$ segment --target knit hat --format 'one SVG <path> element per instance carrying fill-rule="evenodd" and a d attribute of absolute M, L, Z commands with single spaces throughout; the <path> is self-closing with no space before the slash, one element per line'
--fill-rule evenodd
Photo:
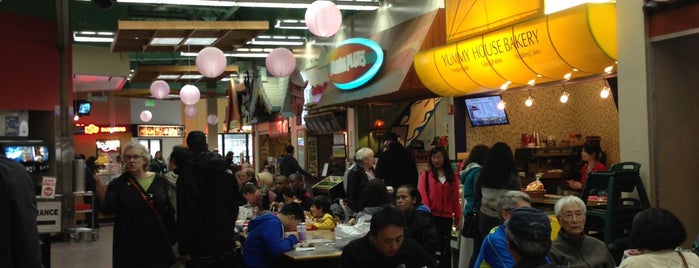
<path fill-rule="evenodd" d="M 512 210 L 509 218 L 506 223 L 506 229 L 518 239 L 533 241 L 541 241 L 550 240 L 551 228 L 550 220 L 543 211 L 529 207 L 523 207 Z"/>

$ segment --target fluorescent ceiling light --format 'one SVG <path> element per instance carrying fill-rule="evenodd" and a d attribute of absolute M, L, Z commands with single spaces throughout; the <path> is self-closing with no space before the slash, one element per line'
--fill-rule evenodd
<path fill-rule="evenodd" d="M 193 37 L 185 40 L 184 45 L 201 45 L 208 46 L 212 44 L 219 39 L 217 38 L 201 38 Z"/>
<path fill-rule="evenodd" d="M 304 42 L 298 41 L 300 42 L 288 41 L 256 41 L 252 41 L 247 44 L 254 45 L 260 45 L 279 46 L 300 46 L 304 45 Z"/>
<path fill-rule="evenodd" d="M 308 29 L 307 28 L 307 27 L 304 20 L 298 21 L 300 20 L 277 20 L 276 24 L 275 24 L 274 28 L 281 29 L 304 30 Z"/>
<path fill-rule="evenodd" d="M 73 32 L 73 38 L 74 42 L 82 42 L 103 43 L 109 43 L 113 42 L 114 38 L 110 36 L 102 35 L 98 35 L 97 33 L 88 31 L 85 31 L 81 32 Z"/>
<path fill-rule="evenodd" d="M 187 74 L 189 75 L 183 75 L 179 78 L 182 79 L 199 79 L 203 77 L 203 75 Z"/>
<path fill-rule="evenodd" d="M 156 79 L 168 80 L 172 80 L 177 79 L 181 76 L 179 75 L 159 75 Z"/>
<path fill-rule="evenodd" d="M 171 38 L 164 38 L 156 37 L 151 40 L 150 45 L 177 45 L 181 43 L 183 39 L 184 38 L 174 37 L 176 38 L 169 37 Z"/>

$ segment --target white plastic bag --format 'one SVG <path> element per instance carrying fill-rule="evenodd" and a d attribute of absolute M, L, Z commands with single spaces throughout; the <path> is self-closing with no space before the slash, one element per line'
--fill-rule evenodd
<path fill-rule="evenodd" d="M 341 249 L 350 242 L 356 239 L 360 238 L 364 236 L 369 232 L 371 219 L 372 216 L 368 214 L 365 214 L 358 219 L 356 225 L 340 224 L 335 227 L 335 247 Z"/>

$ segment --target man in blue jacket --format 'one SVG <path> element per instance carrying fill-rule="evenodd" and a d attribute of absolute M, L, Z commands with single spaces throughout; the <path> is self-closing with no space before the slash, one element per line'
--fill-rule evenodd
<path fill-rule="evenodd" d="M 531 202 L 530 198 L 526 193 L 519 191 L 509 191 L 497 202 L 497 208 L 503 223 L 492 229 L 488 235 L 483 240 L 480 252 L 473 266 L 475 267 L 509 268 L 514 266 L 515 262 L 508 249 L 507 241 L 505 233 L 505 226 L 504 222 L 510 217 L 510 213 L 513 209 L 523 207 L 531 207 Z"/>
<path fill-rule="evenodd" d="M 246 268 L 253 268 L 280 267 L 279 260 L 282 254 L 287 251 L 292 250 L 294 245 L 298 243 L 298 239 L 295 235 L 291 234 L 285 237 L 285 231 L 292 231 L 304 218 L 304 214 L 301 206 L 297 203 L 288 203 L 283 206 L 277 215 L 268 213 L 251 220 L 248 225 L 248 234 L 244 245 L 243 254 L 243 260 Z"/>

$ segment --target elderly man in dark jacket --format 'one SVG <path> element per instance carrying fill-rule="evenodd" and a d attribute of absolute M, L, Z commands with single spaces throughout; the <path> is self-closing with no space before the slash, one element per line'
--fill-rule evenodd
<path fill-rule="evenodd" d="M 379 160 L 376 166 L 376 174 L 377 178 L 383 179 L 387 186 L 391 186 L 395 189 L 402 185 L 407 184 L 417 187 L 418 176 L 418 172 L 414 158 L 410 152 L 398 141 L 398 136 L 392 132 L 388 132 L 385 136 L 385 150 L 378 155 Z"/>

